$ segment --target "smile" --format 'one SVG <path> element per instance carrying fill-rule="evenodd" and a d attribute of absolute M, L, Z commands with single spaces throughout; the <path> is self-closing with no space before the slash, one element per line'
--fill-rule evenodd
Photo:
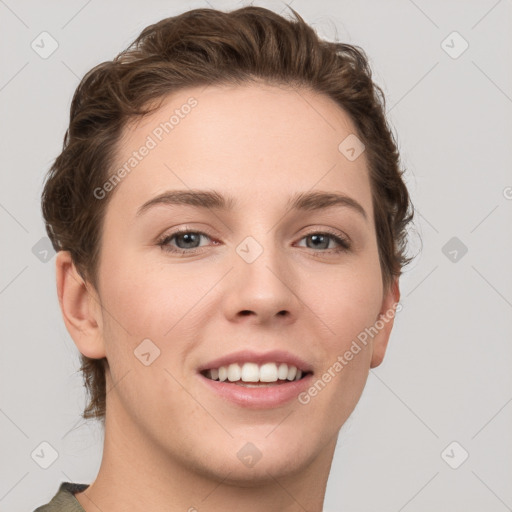
<path fill-rule="evenodd" d="M 259 365 L 253 362 L 247 362 L 243 363 L 235 363 L 205 370 L 201 373 L 207 378 L 216 381 L 224 382 L 227 381 L 241 385 L 248 383 L 258 386 L 263 384 L 280 383 L 300 380 L 303 376 L 303 371 L 295 366 L 284 363 L 280 363 L 270 362 Z"/>

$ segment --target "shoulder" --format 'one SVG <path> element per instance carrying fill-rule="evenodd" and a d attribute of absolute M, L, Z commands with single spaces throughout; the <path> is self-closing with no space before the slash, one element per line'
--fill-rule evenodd
<path fill-rule="evenodd" d="M 35 509 L 34 512 L 84 512 L 84 510 L 74 495 L 74 493 L 81 492 L 90 486 L 87 484 L 80 484 L 68 482 L 62 482 L 57 492 L 50 502 Z"/>

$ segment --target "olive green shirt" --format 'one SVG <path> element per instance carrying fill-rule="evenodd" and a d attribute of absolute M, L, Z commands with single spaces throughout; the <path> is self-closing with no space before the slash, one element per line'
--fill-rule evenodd
<path fill-rule="evenodd" d="M 62 482 L 56 494 L 48 504 L 41 506 L 34 510 L 34 512 L 85 512 L 83 508 L 75 497 L 73 493 L 82 492 L 90 486 L 87 484 L 78 484 L 67 482 Z"/>

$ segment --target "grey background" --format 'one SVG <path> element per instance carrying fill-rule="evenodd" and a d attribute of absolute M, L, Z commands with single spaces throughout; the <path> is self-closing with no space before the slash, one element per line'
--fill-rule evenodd
<path fill-rule="evenodd" d="M 512 371 L 512 244 L 511 237 L 512 199 L 512 6 L 511 1 L 317 1 L 295 0 L 290 3 L 323 37 L 359 45 L 369 54 L 375 80 L 386 92 L 388 116 L 396 132 L 417 216 L 410 251 L 420 253 L 401 279 L 402 311 L 398 314 L 384 364 L 371 372 L 362 399 L 341 433 L 326 494 L 325 512 L 474 511 L 499 512 L 512 509 Z M 115 56 L 149 23 L 196 7 L 235 8 L 248 2 L 92 1 L 47 2 L 0 0 L 0 155 L 1 159 L 0 218 L 2 239 L 0 289 L 2 345 L 0 367 L 0 511 L 23 512 L 49 501 L 62 480 L 91 483 L 101 462 L 102 434 L 96 423 L 84 423 L 79 416 L 85 402 L 76 348 L 62 323 L 55 290 L 54 256 L 44 253 L 45 233 L 39 207 L 42 178 L 61 148 L 71 98 L 81 76 L 94 65 Z M 45 60 L 30 47 L 42 31 L 48 31 L 60 46 Z M 45 470 L 31 455 L 46 440 L 58 453 L 58 459 Z M 456 59 L 445 51 L 458 52 L 464 43 L 451 32 L 457 31 L 470 46 Z M 254 2 L 284 13 L 284 2 Z M 449 466 L 459 464 L 465 451 L 470 455 L 456 470 Z M 440 455 L 453 440 L 456 444 Z"/>

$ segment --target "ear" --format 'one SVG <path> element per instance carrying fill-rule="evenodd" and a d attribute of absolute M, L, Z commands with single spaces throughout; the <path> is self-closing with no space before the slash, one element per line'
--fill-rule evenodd
<path fill-rule="evenodd" d="M 378 332 L 373 339 L 373 350 L 370 368 L 374 368 L 378 366 L 382 363 L 386 350 L 393 325 L 396 311 L 402 308 L 396 304 L 400 301 L 400 294 L 398 278 L 394 278 L 392 283 L 388 288 L 384 295 L 381 310 L 376 321 L 376 325 Z"/>
<path fill-rule="evenodd" d="M 65 324 L 78 349 L 83 355 L 95 359 L 105 357 L 102 329 L 101 305 L 97 294 L 93 287 L 80 276 L 73 262 L 69 251 L 58 251 L 56 258 L 56 277 L 58 298 Z"/>

